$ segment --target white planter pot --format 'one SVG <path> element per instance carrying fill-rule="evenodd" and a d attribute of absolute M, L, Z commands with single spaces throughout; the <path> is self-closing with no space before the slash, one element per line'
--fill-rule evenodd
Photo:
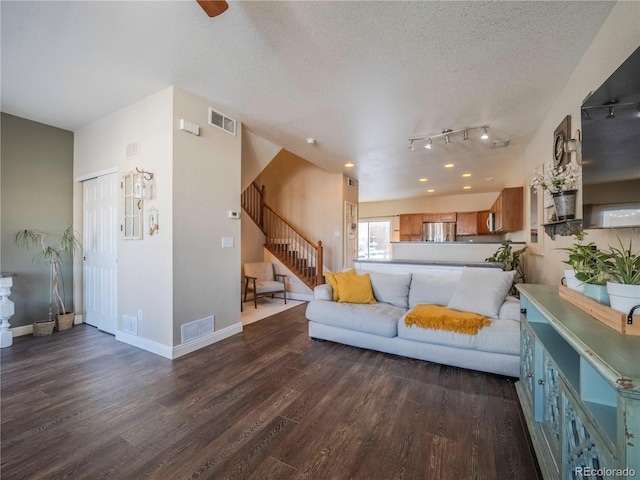
<path fill-rule="evenodd" d="M 609 306 L 610 304 L 610 299 L 605 285 L 584 284 L 584 295 L 604 305 Z"/>
<path fill-rule="evenodd" d="M 611 307 L 628 315 L 633 306 L 640 305 L 640 285 L 629 285 L 611 282 L 607 282 L 607 291 L 610 297 Z M 640 309 L 635 311 L 635 315 L 640 315 Z"/>
<path fill-rule="evenodd" d="M 575 278 L 575 271 L 572 269 L 568 269 L 564 271 L 566 283 L 567 287 L 580 293 L 584 293 L 584 284 Z"/>

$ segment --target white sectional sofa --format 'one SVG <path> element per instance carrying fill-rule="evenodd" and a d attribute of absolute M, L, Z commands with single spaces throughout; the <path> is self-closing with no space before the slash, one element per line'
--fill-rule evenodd
<path fill-rule="evenodd" d="M 377 304 L 357 304 L 334 301 L 332 287 L 328 284 L 317 286 L 314 291 L 314 299 L 307 305 L 306 316 L 309 321 L 309 335 L 314 339 L 327 340 L 363 348 L 449 365 L 515 377 L 519 377 L 520 337 L 520 312 L 518 299 L 507 296 L 515 272 L 504 272 L 500 269 L 465 267 L 458 271 L 446 272 L 393 274 L 370 272 L 371 287 Z M 492 323 L 472 335 L 405 324 L 405 316 L 416 306 L 425 304 L 443 305 L 456 310 L 476 312 L 490 319 Z"/>

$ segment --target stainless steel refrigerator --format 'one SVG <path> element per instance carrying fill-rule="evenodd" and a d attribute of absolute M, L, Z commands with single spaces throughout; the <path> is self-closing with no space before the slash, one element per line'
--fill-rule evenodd
<path fill-rule="evenodd" d="M 432 242 L 439 242 L 456 241 L 456 222 L 425 222 L 423 225 L 423 233 L 422 237 L 423 241 Z"/>

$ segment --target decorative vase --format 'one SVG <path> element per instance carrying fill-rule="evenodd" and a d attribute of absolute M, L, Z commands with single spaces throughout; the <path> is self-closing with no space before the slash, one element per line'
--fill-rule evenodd
<path fill-rule="evenodd" d="M 557 221 L 563 221 L 571 219 L 575 219 L 576 207 L 576 198 L 577 190 L 570 190 L 568 191 L 564 191 L 552 193 L 554 205 L 556 212 Z"/>
<path fill-rule="evenodd" d="M 607 293 L 607 289 L 606 285 L 589 284 L 587 282 L 584 286 L 584 295 L 604 305 L 609 306 L 610 302 L 609 296 Z"/>
<path fill-rule="evenodd" d="M 640 285 L 630 285 L 611 282 L 607 282 L 607 289 L 610 299 L 611 307 L 626 314 L 628 314 L 635 305 L 640 305 Z M 640 310 L 637 310 L 635 314 L 640 315 Z"/>
<path fill-rule="evenodd" d="M 575 278 L 575 271 L 572 269 L 567 269 L 564 271 L 565 275 L 566 286 L 569 288 L 582 294 L 584 293 L 584 283 L 580 281 Z"/>

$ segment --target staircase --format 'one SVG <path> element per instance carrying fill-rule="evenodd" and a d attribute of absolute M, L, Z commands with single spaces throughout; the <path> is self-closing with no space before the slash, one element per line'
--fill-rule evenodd
<path fill-rule="evenodd" d="M 315 243 L 305 237 L 301 232 L 268 206 L 265 202 L 266 195 L 264 185 L 261 189 L 254 181 L 242 194 L 241 203 L 244 210 L 262 230 L 266 237 L 265 248 L 269 251 L 285 265 L 305 284 L 312 289 L 317 285 L 324 283 L 322 264 L 323 264 L 323 249 L 321 240 Z"/>

